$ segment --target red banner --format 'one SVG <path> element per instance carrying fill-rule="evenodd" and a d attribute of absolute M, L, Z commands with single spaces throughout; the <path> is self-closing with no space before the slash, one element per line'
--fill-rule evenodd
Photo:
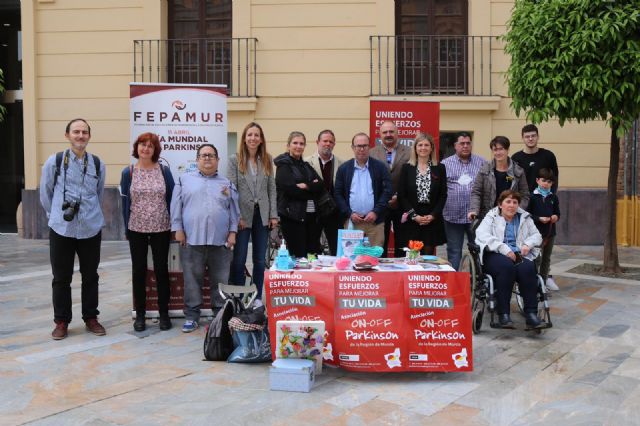
<path fill-rule="evenodd" d="M 271 345 L 272 353 L 275 354 L 276 334 L 276 322 L 280 320 L 325 321 L 325 335 L 326 343 L 323 355 L 324 362 L 337 364 L 337 358 L 335 357 L 334 312 L 335 301 L 334 296 L 334 274 L 319 272 L 305 272 L 295 271 L 289 272 L 269 271 L 265 273 L 264 289 L 266 297 L 266 304 L 269 317 L 269 330 L 271 338 Z"/>
<path fill-rule="evenodd" d="M 404 295 L 405 317 L 407 321 L 407 342 L 408 358 L 407 369 L 413 371 L 473 371 L 472 343 L 469 277 L 468 273 L 411 271 L 404 274 Z"/>
<path fill-rule="evenodd" d="M 373 273 L 345 272 L 336 274 L 335 284 L 336 300 L 335 325 L 336 331 L 336 349 L 341 367 L 348 370 L 385 371 L 403 370 L 406 363 L 405 344 L 405 328 L 403 322 L 403 304 L 402 291 L 399 291 L 402 278 L 401 273 Z"/>
<path fill-rule="evenodd" d="M 283 272 L 270 271 L 265 274 L 265 285 L 270 332 L 274 337 L 276 320 L 323 320 L 329 333 L 328 343 L 333 362 L 348 370 L 380 372 L 409 371 L 473 371 L 469 275 L 465 273 L 416 270 L 397 272 L 312 272 L 303 271 Z M 275 355 L 275 339 L 271 339 L 272 350 Z"/>
<path fill-rule="evenodd" d="M 381 143 L 379 128 L 383 122 L 389 120 L 394 122 L 398 129 L 399 143 L 409 146 L 412 146 L 415 136 L 417 132 L 428 133 L 434 137 L 436 144 L 436 152 L 439 152 L 439 120 L 440 106 L 439 102 L 394 101 L 380 101 L 372 100 L 370 103 L 370 134 L 371 146 Z"/>

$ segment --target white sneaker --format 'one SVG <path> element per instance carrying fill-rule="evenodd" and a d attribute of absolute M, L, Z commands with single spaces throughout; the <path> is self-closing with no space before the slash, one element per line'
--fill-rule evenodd
<path fill-rule="evenodd" d="M 552 277 L 550 276 L 549 276 L 546 281 L 545 285 L 547 289 L 554 291 L 558 291 L 559 289 L 559 288 Z"/>

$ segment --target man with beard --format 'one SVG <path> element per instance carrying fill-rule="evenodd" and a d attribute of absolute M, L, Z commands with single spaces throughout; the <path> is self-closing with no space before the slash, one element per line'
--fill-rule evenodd
<path fill-rule="evenodd" d="M 326 189 L 335 200 L 334 187 L 335 178 L 338 168 L 344 161 L 333 155 L 333 150 L 336 142 L 334 134 L 332 130 L 327 129 L 321 131 L 318 136 L 317 143 L 317 152 L 305 159 L 316 171 L 322 178 Z M 324 231 L 329 247 L 331 255 L 335 256 L 337 249 L 337 232 L 340 227 L 340 213 L 338 209 L 332 215 L 323 217 L 319 216 L 316 229 L 317 235 L 310 237 L 318 241 L 320 249 L 320 235 Z"/>
<path fill-rule="evenodd" d="M 389 257 L 389 249 L 388 244 L 389 236 L 392 226 L 394 233 L 394 250 L 395 256 L 400 256 L 401 250 L 406 244 L 406 238 L 402 235 L 401 228 L 401 221 L 402 213 L 399 208 L 397 198 L 398 187 L 402 166 L 409 161 L 411 153 L 410 147 L 398 144 L 398 132 L 397 127 L 393 121 L 387 120 L 380 125 L 379 131 L 382 143 L 373 148 L 370 153 L 371 157 L 380 161 L 385 164 L 391 176 L 392 188 L 392 196 L 388 203 L 388 212 L 385 219 L 384 232 L 384 247 L 383 257 Z"/>

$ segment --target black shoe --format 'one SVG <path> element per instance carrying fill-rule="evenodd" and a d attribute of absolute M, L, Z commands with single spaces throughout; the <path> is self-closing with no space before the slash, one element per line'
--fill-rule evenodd
<path fill-rule="evenodd" d="M 159 322 L 159 326 L 160 330 L 164 330 L 162 331 L 168 330 L 172 328 L 172 323 L 169 317 L 170 316 L 160 316 Z"/>
<path fill-rule="evenodd" d="M 514 323 L 511 319 L 509 314 L 499 314 L 499 324 L 501 328 L 506 329 L 515 329 Z"/>
<path fill-rule="evenodd" d="M 140 332 L 145 330 L 146 328 L 145 316 L 136 316 L 133 327 L 136 332 Z"/>
<path fill-rule="evenodd" d="M 526 313 L 525 316 L 527 329 L 530 329 L 543 328 L 545 324 L 539 319 L 536 313 Z"/>

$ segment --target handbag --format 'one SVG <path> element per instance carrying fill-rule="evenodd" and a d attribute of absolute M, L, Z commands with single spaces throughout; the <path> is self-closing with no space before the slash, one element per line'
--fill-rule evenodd
<path fill-rule="evenodd" d="M 336 212 L 337 208 L 335 201 L 330 194 L 325 188 L 319 196 L 315 201 L 316 212 L 317 212 L 319 216 L 324 217 L 332 215 Z"/>

